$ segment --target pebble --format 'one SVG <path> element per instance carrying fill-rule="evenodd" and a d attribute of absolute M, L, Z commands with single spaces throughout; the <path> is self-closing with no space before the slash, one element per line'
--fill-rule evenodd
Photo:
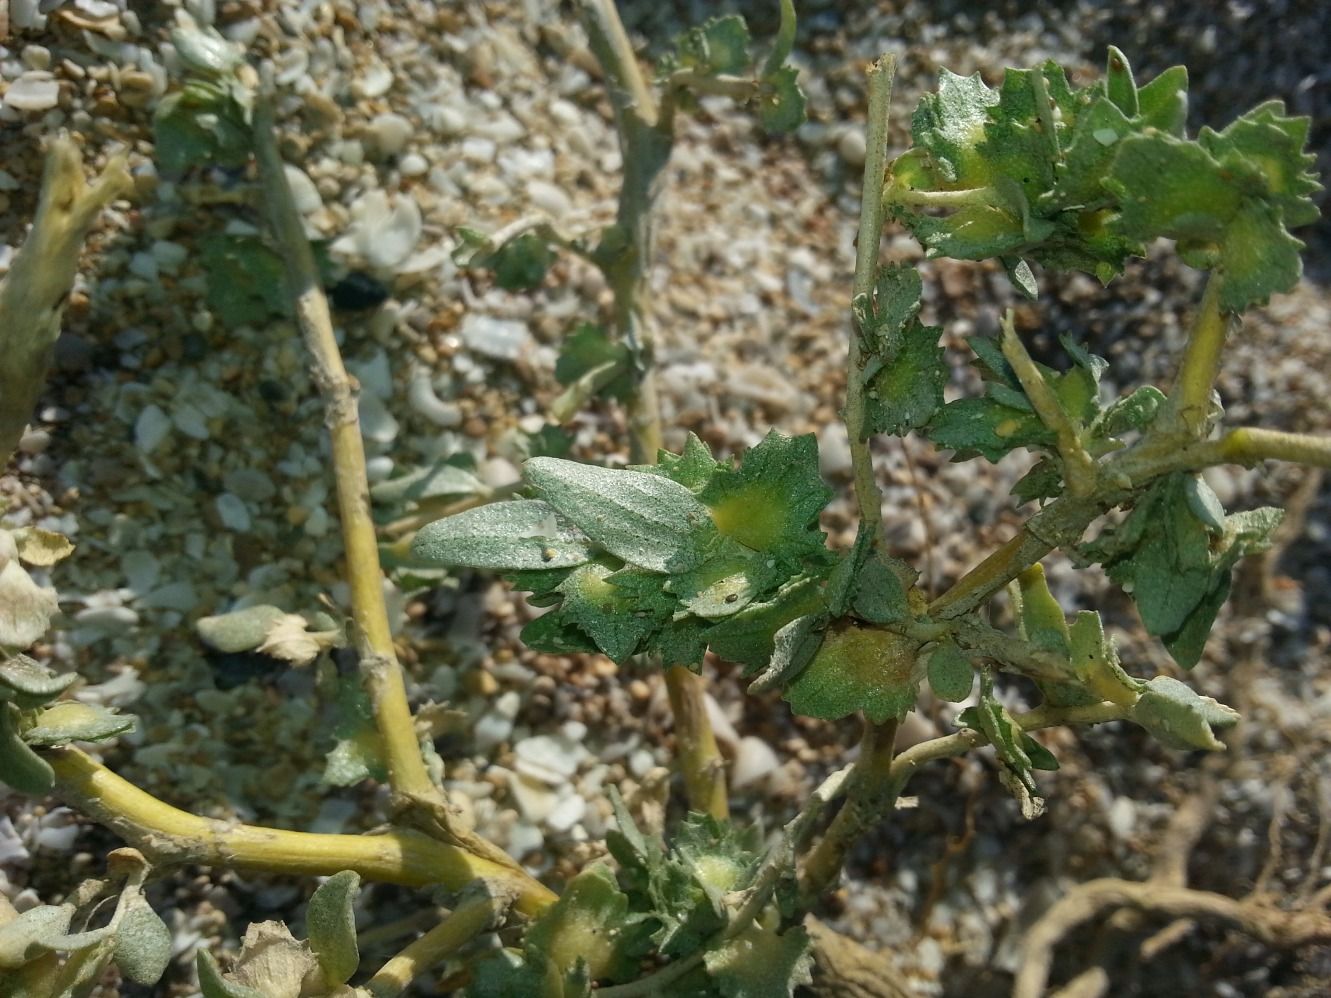
<path fill-rule="evenodd" d="M 424 176 L 429 170 L 429 162 L 421 154 L 413 152 L 403 156 L 399 164 L 399 169 L 403 176 L 410 177 Z"/>
<path fill-rule="evenodd" d="M 775 752 L 763 739 L 753 736 L 744 736 L 738 744 L 731 770 L 731 784 L 736 790 L 759 783 L 779 768 L 780 762 Z"/>
<path fill-rule="evenodd" d="M 10 84 L 4 95 L 4 105 L 19 111 L 42 111 L 57 107 L 59 96 L 59 85 L 50 72 L 35 70 L 31 70 L 22 74 Z"/>
<path fill-rule="evenodd" d="M 381 158 L 395 157 L 403 151 L 413 131 L 410 121 L 401 115 L 389 112 L 378 115 L 367 125 L 366 136 L 371 151 Z"/>
<path fill-rule="evenodd" d="M 568 782 L 576 772 L 581 757 L 586 752 L 581 746 L 562 735 L 537 735 L 518 742 L 514 747 L 517 771 L 521 774 L 552 786 L 558 787 Z"/>
<path fill-rule="evenodd" d="M 223 525 L 230 530 L 241 533 L 248 532 L 252 526 L 252 520 L 249 510 L 243 500 L 231 493 L 225 492 L 217 496 L 215 503 L 216 508 Z"/>
<path fill-rule="evenodd" d="M 311 214 L 323 207 L 322 197 L 312 179 L 299 167 L 287 164 L 285 168 L 286 177 L 291 190 L 294 205 L 301 214 Z"/>
<path fill-rule="evenodd" d="M 863 132 L 857 127 L 849 127 L 842 132 L 837 141 L 837 153 L 850 167 L 863 167 L 866 157 L 866 140 Z"/>
<path fill-rule="evenodd" d="M 526 324 L 516 320 L 502 319 L 470 311 L 463 320 L 460 332 L 462 340 L 470 351 L 498 360 L 513 361 L 532 346 L 533 338 Z"/>
<path fill-rule="evenodd" d="M 559 803 L 559 797 L 551 786 L 539 780 L 517 772 L 509 772 L 508 788 L 524 819 L 530 822 L 539 823 L 547 819 L 556 809 Z"/>
<path fill-rule="evenodd" d="M 587 811 L 587 802 L 581 795 L 574 793 L 566 796 L 558 803 L 545 819 L 545 823 L 550 829 L 560 832 L 567 832 L 582 820 Z"/>
<path fill-rule="evenodd" d="M 566 192 L 559 187 L 544 180 L 534 179 L 527 182 L 526 193 L 532 205 L 557 220 L 569 213 L 573 207 L 573 202 Z"/>

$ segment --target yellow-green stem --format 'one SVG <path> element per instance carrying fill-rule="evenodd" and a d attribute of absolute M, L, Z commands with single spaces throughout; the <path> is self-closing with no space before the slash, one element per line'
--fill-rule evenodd
<path fill-rule="evenodd" d="M 727 820 L 729 814 L 724 766 L 706 708 L 704 684 L 701 678 L 683 666 L 672 666 L 665 671 L 665 679 L 674 721 L 678 760 L 683 776 L 690 809 L 708 814 L 720 820 Z"/>
<path fill-rule="evenodd" d="M 457 891 L 478 878 L 494 878 L 514 890 L 517 909 L 533 916 L 555 901 L 555 894 L 533 879 L 515 876 L 512 870 L 414 830 L 396 829 L 377 835 L 316 834 L 241 824 L 198 816 L 169 805 L 119 776 L 76 748 L 61 748 L 42 753 L 55 771 L 54 796 L 114 831 L 157 864 L 195 863 L 292 875 L 329 875 L 350 868 L 368 879 L 410 886 L 438 885 Z"/>
<path fill-rule="evenodd" d="M 384 965 L 365 985 L 373 998 L 396 998 L 404 992 L 416 977 L 454 954 L 475 937 L 495 924 L 507 906 L 508 900 L 502 897 L 477 896 L 462 903 L 442 922 L 411 943 Z"/>
<path fill-rule="evenodd" d="M 1221 358 L 1228 330 L 1235 319 L 1220 309 L 1220 295 L 1223 276 L 1213 271 L 1209 278 L 1197 313 L 1193 322 L 1169 403 L 1169 411 L 1178 428 L 1195 438 L 1205 435 L 1209 421 L 1212 393 L 1219 373 Z"/>
<path fill-rule="evenodd" d="M 393 789 L 400 794 L 428 795 L 435 792 L 421 752 L 401 670 L 396 657 L 384 595 L 376 529 L 371 516 L 364 447 L 358 419 L 357 387 L 345 370 L 315 261 L 292 197 L 273 131 L 272 109 L 268 100 L 260 100 L 255 112 L 254 139 L 264 197 L 272 231 L 285 263 L 288 293 L 310 357 L 312 377 L 325 403 L 325 421 L 330 433 L 334 479 L 344 546 L 353 620 L 369 653 L 363 672 L 371 697 Z"/>

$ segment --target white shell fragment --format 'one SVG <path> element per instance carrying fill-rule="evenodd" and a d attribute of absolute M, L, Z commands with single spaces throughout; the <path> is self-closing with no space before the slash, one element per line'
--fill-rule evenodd
<path fill-rule="evenodd" d="M 20 111 L 44 111 L 56 107 L 59 99 L 59 85 L 50 72 L 33 70 L 25 72 L 11 83 L 4 94 L 4 105 Z"/>

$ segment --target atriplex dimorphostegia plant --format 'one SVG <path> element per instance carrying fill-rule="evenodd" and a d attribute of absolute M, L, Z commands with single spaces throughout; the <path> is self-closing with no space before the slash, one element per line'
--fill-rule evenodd
<path fill-rule="evenodd" d="M 1000 92 L 947 72 L 914 114 L 914 147 L 889 165 L 885 141 L 892 63 L 870 67 L 866 179 L 853 292 L 846 414 L 861 527 L 851 551 L 829 551 L 817 521 L 831 494 L 818 475 L 814 439 L 773 434 L 734 464 L 717 461 L 700 441 L 629 469 L 602 468 L 541 455 L 524 466 L 525 497 L 476 507 L 421 528 L 413 548 L 422 561 L 502 572 L 547 611 L 523 631 L 538 650 L 653 657 L 669 668 L 690 798 L 696 810 L 665 843 L 641 830 L 622 801 L 612 796 L 619 827 L 606 842 L 620 868 L 588 868 L 557 896 L 460 820 L 432 777 L 412 719 L 389 631 L 352 384 L 343 370 L 313 256 L 293 208 L 272 132 L 272 99 L 258 101 L 251 124 L 261 188 L 330 426 L 351 594 L 351 632 L 372 706 L 395 808 L 391 830 L 376 836 L 315 835 L 209 821 L 158 802 L 69 743 L 114 736 L 128 720 L 59 697 L 71 682 L 17 652 L 41 635 L 53 608 L 20 567 L 67 554 L 59 539 L 29 531 L 3 549 L 5 581 L 29 606 L 0 673 L 0 754 L 6 780 L 28 792 L 52 791 L 137 846 L 69 905 L 0 911 L 0 978 L 18 995 L 80 994 L 112 960 L 133 980 L 157 980 L 170 940 L 142 897 L 145 863 L 200 862 L 331 877 L 311 899 L 308 944 L 260 926 L 230 977 L 203 953 L 199 979 L 207 997 L 264 994 L 390 995 L 503 919 L 529 919 L 519 943 L 475 964 L 466 986 L 473 995 L 648 995 L 778 996 L 809 980 L 809 935 L 797 924 L 838 875 L 851 842 L 890 808 L 921 763 L 992 744 L 1006 784 L 1030 816 L 1042 807 L 1033 771 L 1058 765 L 1030 732 L 1043 727 L 1131 719 L 1171 747 L 1213 748 L 1236 714 L 1168 676 L 1142 680 L 1124 670 L 1094 611 L 1068 619 L 1046 586 L 1039 561 L 1054 550 L 1103 567 L 1136 600 L 1144 623 L 1185 669 L 1197 663 L 1238 559 L 1268 544 L 1278 510 L 1227 514 L 1198 473 L 1214 464 L 1278 458 L 1331 467 L 1331 442 L 1251 427 L 1217 432 L 1221 414 L 1213 389 L 1225 341 L 1243 311 L 1299 278 L 1299 244 L 1287 229 L 1313 220 L 1306 122 L 1265 103 L 1222 130 L 1185 135 L 1186 73 L 1172 69 L 1139 89 L 1122 54 L 1112 49 L 1105 80 L 1074 90 L 1058 65 L 1008 72 Z M 589 37 L 610 81 L 626 164 L 618 220 L 594 241 L 565 237 L 540 223 L 467 239 L 468 262 L 529 281 L 552 244 L 582 253 L 603 269 L 614 293 L 611 330 L 572 336 L 564 363 L 573 408 L 604 391 L 627 401 L 637 461 L 649 461 L 659 442 L 644 286 L 657 178 L 671 147 L 673 113 L 693 93 L 718 93 L 753 102 L 771 128 L 791 128 L 803 110 L 787 58 L 795 26 L 789 1 L 773 53 L 758 67 L 739 19 L 719 18 L 685 35 L 649 87 L 608 0 L 584 0 Z M 889 217 L 904 223 L 934 256 L 1002 260 L 1018 289 L 1035 297 L 1034 261 L 1049 270 L 1082 269 L 1109 282 L 1148 241 L 1164 235 L 1210 277 L 1169 395 L 1148 385 L 1112 402 L 1099 393 L 1105 363 L 1068 338 L 1069 370 L 1060 374 L 1033 361 L 1008 316 L 999 339 L 971 341 L 986 390 L 944 405 L 940 332 L 919 322 L 921 277 L 910 268 L 878 267 L 878 239 Z M 1029 450 L 1039 459 L 1015 493 L 1040 506 L 1017 535 L 931 602 L 916 585 L 916 571 L 886 550 L 869 438 L 913 430 L 963 458 Z M 758 691 L 778 688 L 797 714 L 834 719 L 862 712 L 867 726 L 858 762 L 830 776 L 768 849 L 725 820 L 725 790 L 694 675 L 707 651 L 742 665 Z M 360 985 L 352 905 L 361 876 L 414 885 L 487 886 Z M 176 104 L 208 124 L 196 155 L 218 154 L 248 120 L 248 94 L 219 48 L 180 39 L 207 78 Z M 943 700 L 971 698 L 979 675 L 978 701 L 958 717 L 964 729 L 893 756 L 894 733 L 925 679 Z M 996 670 L 1023 677 L 1042 704 L 1015 716 L 994 696 Z M 109 892 L 120 897 L 108 926 L 71 933 L 75 912 Z M 1012 632 L 991 625 L 985 607 L 1007 589 L 1019 621 Z M 0 292 L 0 316 L 34 286 L 13 279 Z M 1117 509 L 1127 518 L 1083 540 L 1104 512 Z M 38 271 L 47 261 L 36 237 L 23 252 Z M 43 208 L 54 219 L 62 202 L 52 183 Z"/>

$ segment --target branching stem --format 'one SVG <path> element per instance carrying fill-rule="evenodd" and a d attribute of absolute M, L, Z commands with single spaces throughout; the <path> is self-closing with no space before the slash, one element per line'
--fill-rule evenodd
<path fill-rule="evenodd" d="M 478 878 L 495 878 L 517 891 L 516 909 L 533 916 L 557 899 L 553 893 L 532 878 L 516 879 L 510 869 L 408 828 L 375 835 L 316 834 L 242 824 L 197 816 L 169 805 L 117 775 L 77 748 L 60 748 L 42 753 L 55 772 L 55 796 L 107 827 L 158 864 L 193 863 L 293 875 L 328 875 L 351 868 L 367 879 L 409 886 L 439 885 L 457 891 Z"/>
<path fill-rule="evenodd" d="M 1231 325 L 1237 321 L 1235 317 L 1223 313 L 1220 307 L 1220 295 L 1223 275 L 1213 271 L 1208 279 L 1201 303 L 1190 330 L 1184 354 L 1169 402 L 1169 412 L 1177 426 L 1195 439 L 1204 436 L 1209 424 L 1212 394 L 1219 372 L 1224 344 Z"/>

